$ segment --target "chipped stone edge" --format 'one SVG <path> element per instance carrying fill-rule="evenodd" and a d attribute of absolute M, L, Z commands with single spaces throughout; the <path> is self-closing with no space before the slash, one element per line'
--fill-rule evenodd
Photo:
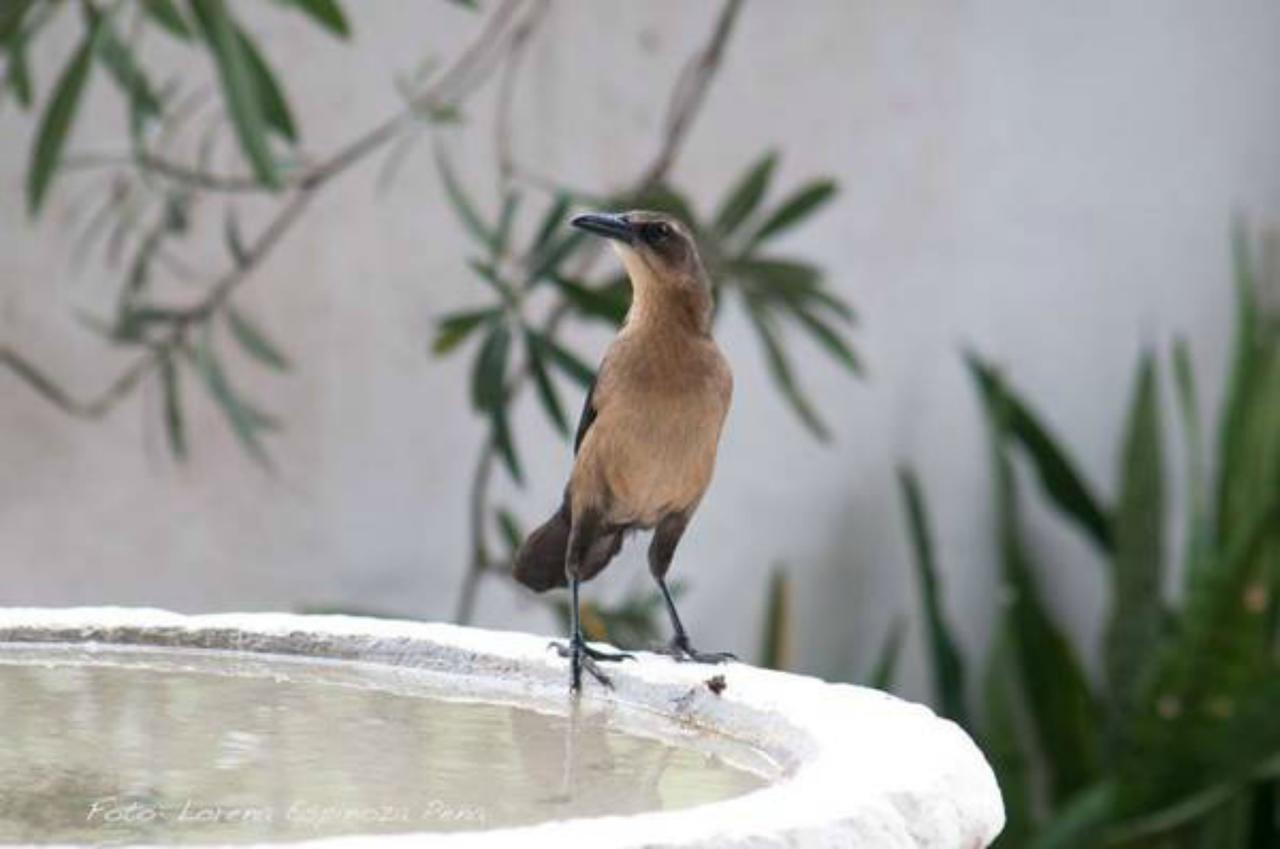
<path fill-rule="evenodd" d="M 454 849 L 513 847 L 814 847 L 854 846 L 881 849 L 980 849 L 991 844 L 1004 825 L 1003 805 L 993 772 L 977 746 L 955 723 L 936 717 L 929 709 L 874 690 L 734 663 L 712 668 L 641 653 L 617 672 L 612 693 L 591 686 L 582 697 L 587 704 L 614 702 L 718 731 L 757 746 L 783 766 L 785 777 L 763 789 L 733 799 L 676 811 L 559 821 L 534 826 L 477 832 L 336 837 L 291 844 L 339 849 L 374 844 L 385 847 L 430 845 Z M 330 658 L 432 670 L 457 677 L 460 693 L 500 690 L 546 704 L 567 700 L 565 662 L 547 650 L 547 637 L 442 624 L 338 616 L 244 613 L 187 616 L 152 608 L 0 608 L 0 642 L 68 641 L 195 648 Z M 725 687 L 717 694 L 706 679 L 723 674 Z"/>

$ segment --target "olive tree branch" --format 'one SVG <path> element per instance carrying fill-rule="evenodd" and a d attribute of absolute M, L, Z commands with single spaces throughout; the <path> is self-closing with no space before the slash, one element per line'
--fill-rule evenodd
<path fill-rule="evenodd" d="M 286 201 L 231 269 L 222 274 L 197 304 L 169 311 L 170 331 L 157 342 L 148 342 L 149 349 L 99 394 L 88 399 L 78 399 L 11 347 L 0 347 L 0 362 L 43 398 L 68 413 L 83 418 L 100 418 L 126 397 L 183 339 L 190 324 L 207 320 L 223 306 L 234 290 L 247 281 L 299 219 L 319 189 L 410 127 L 422 110 L 456 105 L 492 75 L 513 35 L 511 24 L 520 5 L 519 0 L 504 0 L 466 50 L 407 106 L 347 144 L 321 163 L 297 173 L 288 185 Z M 248 177 L 214 175 L 147 156 L 105 160 L 117 164 L 128 162 L 203 189 L 238 191 L 247 187 Z"/>

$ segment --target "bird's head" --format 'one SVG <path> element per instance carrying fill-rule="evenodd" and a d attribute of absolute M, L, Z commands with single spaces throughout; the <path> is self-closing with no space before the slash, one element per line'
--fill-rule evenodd
<path fill-rule="evenodd" d="M 633 288 L 633 311 L 644 302 L 681 304 L 689 308 L 700 327 L 709 319 L 711 298 L 710 285 L 694 240 L 687 226 L 671 215 L 650 211 L 632 211 L 616 214 L 592 213 L 578 215 L 570 221 L 574 227 L 608 238 L 622 260 Z"/>

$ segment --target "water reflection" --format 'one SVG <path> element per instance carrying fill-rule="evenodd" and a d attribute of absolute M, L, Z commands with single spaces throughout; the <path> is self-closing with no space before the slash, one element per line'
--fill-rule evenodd
<path fill-rule="evenodd" d="M 517 705 L 448 700 L 435 680 L 371 666 L 356 674 L 350 665 L 238 659 L 196 652 L 0 648 L 0 842 L 237 842 L 344 834 L 475 829 L 528 824 L 554 819 L 679 808 L 739 795 L 763 785 L 769 764 L 749 749 L 691 732 L 669 740 L 622 733 L 609 710 L 576 707 L 564 715 Z M 719 756 L 730 751 L 734 766 Z"/>

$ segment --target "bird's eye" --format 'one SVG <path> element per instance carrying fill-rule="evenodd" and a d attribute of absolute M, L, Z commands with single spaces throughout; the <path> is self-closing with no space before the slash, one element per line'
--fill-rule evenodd
<path fill-rule="evenodd" d="M 656 222 L 649 225 L 646 229 L 646 236 L 648 241 L 655 244 L 664 240 L 670 236 L 672 232 L 670 226 L 663 222 Z"/>

